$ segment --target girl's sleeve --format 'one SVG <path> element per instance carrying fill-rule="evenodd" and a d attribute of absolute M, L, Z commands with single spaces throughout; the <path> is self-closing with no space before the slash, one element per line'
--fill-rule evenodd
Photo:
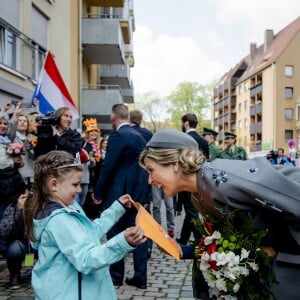
<path fill-rule="evenodd" d="M 52 243 L 54 243 L 65 256 L 75 267 L 78 271 L 87 274 L 108 266 L 118 261 L 124 257 L 126 253 L 134 249 L 134 248 L 127 243 L 123 232 L 117 235 L 103 244 L 100 244 L 100 240 L 96 239 L 92 236 L 91 228 L 85 225 L 71 214 L 59 214 L 47 223 L 47 232 Z M 103 227 L 105 225 L 103 221 Z"/>
<path fill-rule="evenodd" d="M 106 209 L 101 213 L 100 217 L 94 220 L 93 222 L 95 225 L 99 234 L 100 238 L 104 236 L 121 217 L 124 213 L 125 209 L 121 203 L 117 200 L 113 202 L 113 203 L 110 207 Z"/>

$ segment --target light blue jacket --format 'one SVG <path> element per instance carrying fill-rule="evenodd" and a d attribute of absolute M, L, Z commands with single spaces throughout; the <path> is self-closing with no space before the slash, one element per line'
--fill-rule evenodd
<path fill-rule="evenodd" d="M 59 208 L 52 211 L 49 216 L 39 220 L 34 219 L 34 230 L 35 236 L 38 241 L 33 243 L 34 248 L 38 248 L 38 260 L 32 271 L 32 284 L 35 295 L 35 299 L 42 300 L 78 300 L 78 271 L 82 273 L 82 299 L 85 300 L 103 299 L 108 300 L 117 298 L 116 294 L 109 271 L 109 265 L 120 260 L 128 252 L 134 249 L 126 241 L 123 232 L 103 244 L 99 241 L 107 232 L 119 219 L 124 214 L 125 210 L 119 201 L 115 201 L 110 207 L 101 214 L 101 217 L 92 222 L 86 216 L 79 204 L 75 201 L 72 205 L 67 208 Z"/>

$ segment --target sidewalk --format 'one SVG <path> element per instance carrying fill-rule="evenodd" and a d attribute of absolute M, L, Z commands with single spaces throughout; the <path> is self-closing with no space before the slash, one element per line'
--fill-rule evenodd
<path fill-rule="evenodd" d="M 177 262 L 171 257 L 160 252 L 154 244 L 151 258 L 148 261 L 148 286 L 146 290 L 139 289 L 129 286 L 124 283 L 121 287 L 117 288 L 118 299 L 139 300 L 161 300 L 165 299 L 172 300 L 178 299 L 183 300 L 192 300 L 193 298 L 191 278 L 192 260 L 185 260 Z M 30 284 L 31 276 L 31 268 L 24 268 L 22 271 L 22 278 L 24 282 L 21 288 L 17 290 L 12 290 L 8 289 L 9 278 L 5 263 L 2 259 L 0 262 L 0 300 L 31 300 L 35 298 Z M 133 276 L 133 267 L 132 254 L 128 254 L 126 258 L 125 278 Z M 177 235 L 181 228 L 184 216 L 184 212 L 182 215 L 176 217 L 176 226 L 175 231 Z M 162 206 L 162 226 L 166 229 L 165 210 L 164 203 Z"/>

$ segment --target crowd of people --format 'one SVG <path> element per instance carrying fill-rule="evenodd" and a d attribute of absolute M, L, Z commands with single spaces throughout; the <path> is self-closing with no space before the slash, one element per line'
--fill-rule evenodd
<path fill-rule="evenodd" d="M 217 131 L 205 127 L 201 135 L 197 132 L 198 120 L 196 114 L 188 113 L 181 117 L 182 132 L 174 130 L 161 130 L 154 134 L 141 126 L 143 116 L 140 110 L 130 110 L 123 104 L 112 105 L 111 117 L 112 132 L 107 136 L 103 136 L 95 118 L 84 119 L 82 133 L 71 127 L 73 119 L 70 108 L 62 107 L 50 115 L 42 116 L 38 109 L 38 101 L 34 100 L 35 108 L 25 114 L 20 101 L 17 105 L 6 104 L 0 117 L 0 249 L 7 262 L 10 278 L 10 288 L 18 289 L 22 283 L 21 268 L 26 255 L 34 254 L 34 265 L 32 273 L 32 285 L 37 299 L 44 299 L 46 294 L 49 299 L 117 299 L 114 287 L 126 284 L 142 289 L 147 289 L 147 260 L 151 257 L 152 241 L 145 239 L 142 228 L 135 225 L 136 209 L 132 207 L 132 199 L 138 202 L 149 211 L 157 222 L 161 224 L 161 202 L 166 206 L 166 233 L 177 241 L 183 259 L 195 259 L 195 247 L 203 237 L 195 225 L 208 212 L 218 218 L 229 211 L 236 209 L 251 213 L 257 226 L 268 230 L 268 234 L 263 240 L 261 246 L 270 257 L 279 283 L 271 287 L 270 294 L 275 299 L 296 299 L 300 289 L 289 279 L 299 275 L 300 240 L 299 235 L 299 200 L 299 168 L 289 168 L 295 165 L 284 154 L 284 149 L 270 152 L 265 158 L 249 159 L 244 147 L 236 145 L 236 134 L 229 132 L 224 133 L 226 147 L 222 151 L 216 144 Z M 209 288 L 203 276 L 193 271 L 193 290 L 196 299 L 211 299 Z M 125 279 L 125 254 L 133 252 L 133 277 Z M 175 235 L 176 214 L 181 214 L 183 209 L 185 214 L 179 237 Z"/>

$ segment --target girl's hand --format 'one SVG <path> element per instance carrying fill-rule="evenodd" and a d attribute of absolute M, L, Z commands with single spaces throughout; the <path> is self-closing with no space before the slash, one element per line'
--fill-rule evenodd
<path fill-rule="evenodd" d="M 126 240 L 130 245 L 135 246 L 143 243 L 148 239 L 144 236 L 144 232 L 142 228 L 138 226 L 133 226 L 135 227 L 130 227 L 125 230 L 124 231 L 124 235 Z"/>
<path fill-rule="evenodd" d="M 132 207 L 132 202 L 130 201 L 133 201 L 130 195 L 128 194 L 126 194 L 124 195 L 119 198 L 119 201 L 125 206 L 123 207 L 130 208 Z"/>

